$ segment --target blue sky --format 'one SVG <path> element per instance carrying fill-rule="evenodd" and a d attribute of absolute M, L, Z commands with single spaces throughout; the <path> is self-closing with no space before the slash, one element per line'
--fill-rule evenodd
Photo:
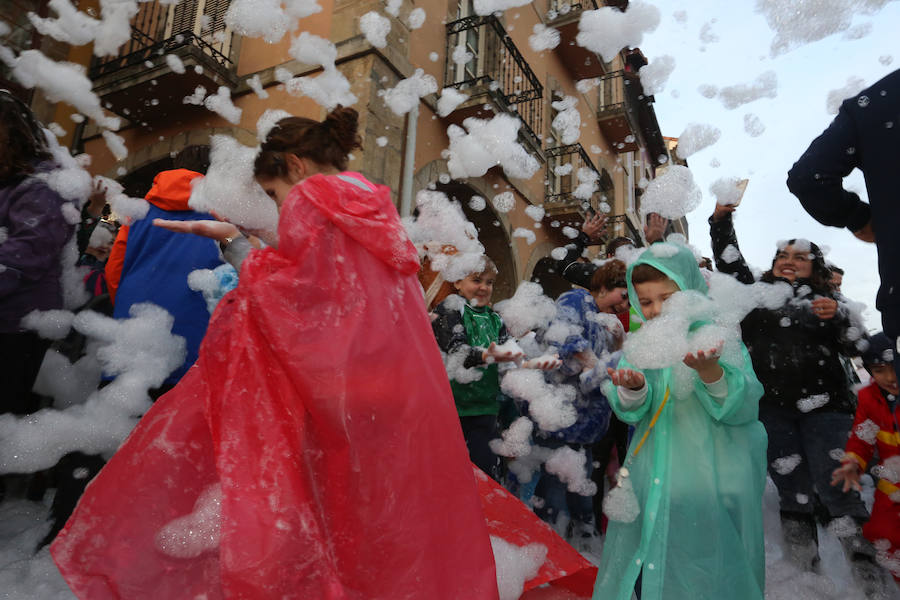
<path fill-rule="evenodd" d="M 709 123 L 723 131 L 718 142 L 687 159 L 704 197 L 702 205 L 688 216 L 691 242 L 710 255 L 707 219 L 716 203 L 708 188 L 719 177 L 737 176 L 751 180 L 735 220 L 740 245 L 750 264 L 764 269 L 770 264 L 777 240 L 802 236 L 830 249 L 828 259 L 846 270 L 843 291 L 847 296 L 870 306 L 864 314 L 868 327 L 880 329 L 880 316 L 874 307 L 878 281 L 875 247 L 856 240 L 847 230 L 823 227 L 808 216 L 784 184 L 789 167 L 834 117 L 825 111 L 828 92 L 845 86 L 849 77 L 863 78 L 868 86 L 900 66 L 900 2 L 890 2 L 874 15 L 855 15 L 852 27 L 871 23 L 871 32 L 859 39 L 850 39 L 840 33 L 771 58 L 769 48 L 774 35 L 763 16 L 754 11 L 755 1 L 688 0 L 679 4 L 655 0 L 662 15 L 661 24 L 639 44 L 649 60 L 668 53 L 677 62 L 664 91 L 656 95 L 656 111 L 664 135 L 677 137 L 688 123 Z M 748 83 L 767 70 L 775 70 L 778 78 L 777 97 L 757 100 L 729 111 L 716 99 L 707 99 L 697 91 L 702 84 L 719 86 Z M 744 114 L 755 113 L 767 129 L 755 139 L 744 131 Z M 857 171 L 844 184 L 865 197 L 864 181 Z M 718 42 L 701 42 L 700 29 L 708 23 Z M 682 24 L 672 14 L 682 10 L 688 16 Z M 714 158 L 720 166 L 710 166 Z"/>

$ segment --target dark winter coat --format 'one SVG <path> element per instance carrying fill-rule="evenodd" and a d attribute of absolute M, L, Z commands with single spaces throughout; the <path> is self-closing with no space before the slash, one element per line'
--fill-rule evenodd
<path fill-rule="evenodd" d="M 467 330 L 464 320 L 464 311 L 471 311 L 491 320 L 497 334 L 495 341 L 498 345 L 505 343 L 509 338 L 508 330 L 498 315 L 488 307 L 476 308 L 469 306 L 460 296 L 452 295 L 446 299 L 433 310 L 438 317 L 432 321 L 432 326 L 439 348 L 446 354 L 464 353 L 464 357 L 462 366 L 466 368 L 481 368 L 482 378 L 465 384 L 454 381 L 451 374 L 451 386 L 458 413 L 462 416 L 473 416 L 491 414 L 498 414 L 500 407 L 498 397 L 500 393 L 498 368 L 496 364 L 485 365 L 482 352 L 489 344 L 474 346 L 477 332 Z"/>
<path fill-rule="evenodd" d="M 833 297 L 830 291 L 812 288 L 809 281 L 799 278 L 794 283 L 775 278 L 792 286 L 794 299 L 777 309 L 758 308 L 750 312 L 741 323 L 742 337 L 751 357 L 755 373 L 766 391 L 760 405 L 777 406 L 802 412 L 821 411 L 854 412 L 854 402 L 839 356 L 842 353 L 854 352 L 845 335 L 850 325 L 848 313 L 841 307 L 833 319 L 821 320 L 813 314 L 809 302 L 817 296 Z M 755 279 L 739 250 L 732 219 L 729 215 L 717 221 L 710 220 L 710 230 L 716 266 L 720 272 L 731 274 L 744 284 L 753 284 Z M 738 258 L 731 262 L 724 261 L 721 254 L 730 244 L 738 251 Z"/>
<path fill-rule="evenodd" d="M 876 236 L 881 284 L 875 304 L 882 315 L 885 332 L 893 337 L 900 333 L 900 236 L 895 232 L 900 225 L 900 203 L 898 199 L 897 170 L 900 163 L 900 70 L 897 70 L 852 98 L 845 100 L 833 122 L 809 147 L 788 173 L 787 186 L 800 200 L 807 212 L 822 224 L 846 228 L 855 232 L 870 222 Z M 865 176 L 869 205 L 862 201 L 857 194 L 843 189 L 842 179 L 857 167 Z"/>
<path fill-rule="evenodd" d="M 20 323 L 22 318 L 33 310 L 61 309 L 64 305 L 60 279 L 62 272 L 61 255 L 64 247 L 73 234 L 75 227 L 67 222 L 61 210 L 66 201 L 43 181 L 34 177 L 27 177 L 0 183 L 0 332 L 7 333 L 21 331 Z M 46 163 L 38 167 L 39 171 L 49 169 L 53 166 Z"/>
<path fill-rule="evenodd" d="M 587 289 L 591 288 L 591 280 L 598 267 L 594 263 L 582 261 L 581 259 L 587 246 L 590 245 L 590 240 L 585 232 L 579 232 L 578 236 L 566 245 L 567 254 L 563 259 L 556 261 L 557 272 L 569 282 Z"/>

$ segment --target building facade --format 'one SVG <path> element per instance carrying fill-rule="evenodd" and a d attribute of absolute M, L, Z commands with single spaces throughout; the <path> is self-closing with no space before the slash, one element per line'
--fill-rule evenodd
<path fill-rule="evenodd" d="M 641 239 L 640 192 L 669 154 L 654 111 L 654 97 L 644 94 L 636 71 L 647 62 L 639 50 L 623 50 L 610 64 L 575 43 L 581 12 L 606 6 L 626 9 L 627 0 L 538 0 L 498 15 L 478 16 L 471 0 L 403 0 L 398 18 L 385 14 L 382 0 L 318 0 L 324 10 L 300 21 L 300 29 L 333 41 L 337 49 L 336 66 L 350 82 L 357 98 L 363 150 L 354 154 L 349 167 L 392 189 L 400 212 L 411 210 L 408 199 L 424 188 L 438 189 L 459 200 L 488 254 L 500 268 L 494 300 L 511 296 L 520 281 L 538 279 L 551 296 L 570 287 L 552 273 L 550 251 L 569 242 L 564 227 L 580 227 L 587 209 L 611 211 L 609 234 Z M 229 29 L 224 19 L 230 0 L 183 0 L 175 5 L 154 1 L 143 2 L 132 24 L 132 38 L 115 57 L 91 57 L 89 48 L 71 48 L 68 60 L 85 64 L 104 107 L 124 119 L 120 134 L 131 152 L 117 162 L 92 123 L 73 124 L 70 107 L 57 106 L 52 119 L 68 130 L 63 142 L 92 155 L 91 171 L 123 181 L 130 195 L 145 194 L 156 172 L 171 167 L 171 157 L 186 145 L 207 143 L 212 134 L 226 133 L 249 145 L 256 145 L 256 121 L 266 109 L 275 108 L 320 120 L 326 111 L 310 98 L 290 95 L 281 81 L 287 76 L 317 75 L 322 67 L 298 62 L 289 56 L 290 33 L 277 43 L 239 36 Z M 498 166 L 479 178 L 451 181 L 442 151 L 449 146 L 447 127 L 470 117 L 489 118 L 502 112 L 520 117 L 519 141 L 542 165 L 530 180 L 509 179 Z M 447 117 L 437 116 L 437 94 L 423 98 L 413 113 L 398 117 L 384 104 L 383 92 L 414 73 L 417 67 L 436 78 L 439 88 L 452 86 L 470 97 Z M 243 110 L 236 125 L 205 108 L 183 103 L 200 86 L 212 94 L 221 86 L 230 87 L 233 104 Z M 554 101 L 576 97 L 582 132 L 576 144 L 563 144 L 551 126 L 555 116 Z M 374 9 L 392 20 L 386 48 L 374 48 L 359 31 L 359 17 Z M 557 48 L 536 53 L 527 41 L 537 24 L 557 29 L 561 40 Z M 573 195 L 581 167 L 594 171 L 600 188 L 587 202 Z M 501 192 L 513 192 L 515 209 L 498 213 L 489 201 Z M 423 27 L 410 31 L 405 18 L 414 7 L 427 11 Z M 524 209 L 541 205 L 547 214 L 537 228 Z M 468 203 L 475 194 L 488 200 L 485 210 L 474 211 Z M 511 235 L 519 227 L 535 232 L 534 242 Z M 179 56 L 185 73 L 175 72 L 165 55 Z M 454 51 L 471 53 L 469 62 L 455 63 Z M 258 81 L 269 97 L 261 98 L 250 86 Z M 437 290 L 428 277 L 425 286 Z"/>

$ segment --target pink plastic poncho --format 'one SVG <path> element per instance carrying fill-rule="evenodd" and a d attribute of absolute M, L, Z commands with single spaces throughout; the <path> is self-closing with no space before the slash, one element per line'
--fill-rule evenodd
<path fill-rule="evenodd" d="M 51 551 L 65 579 L 79 598 L 174 599 L 497 599 L 497 584 L 488 531 L 445 372 L 415 275 L 420 265 L 384 186 L 371 193 L 333 176 L 314 176 L 293 188 L 282 209 L 279 247 L 251 253 L 243 266 L 239 286 L 218 304 L 197 362 L 176 388 L 157 402 L 90 486 Z"/>

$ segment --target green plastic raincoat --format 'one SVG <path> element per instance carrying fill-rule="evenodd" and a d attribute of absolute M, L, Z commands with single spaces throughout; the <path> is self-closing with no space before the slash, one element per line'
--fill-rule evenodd
<path fill-rule="evenodd" d="M 628 456 L 631 457 L 669 388 L 669 398 L 640 453 L 629 461 L 630 476 L 641 511 L 633 523 L 610 522 L 594 593 L 593 600 L 630 600 L 639 574 L 642 579 L 642 600 L 762 600 L 764 596 L 765 566 L 762 512 L 762 499 L 766 474 L 766 433 L 758 418 L 758 401 L 764 392 L 754 373 L 747 350 L 741 345 L 742 365 L 730 365 L 720 359 L 728 389 L 726 398 L 713 397 L 697 374 L 691 395 L 676 394 L 673 384 L 673 367 L 643 371 L 649 391 L 643 403 L 625 410 L 616 389 L 608 398 L 619 419 L 636 426 Z M 661 270 L 683 290 L 708 291 L 691 251 L 679 245 L 677 253 L 667 256 L 647 250 L 627 271 L 628 291 L 632 306 L 640 307 L 631 280 L 632 269 L 643 262 Z M 634 368 L 623 359 L 618 368 Z"/>

